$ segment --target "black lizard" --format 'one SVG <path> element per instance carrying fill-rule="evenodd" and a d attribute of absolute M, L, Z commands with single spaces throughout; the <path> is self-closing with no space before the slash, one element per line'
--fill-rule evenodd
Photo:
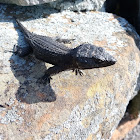
<path fill-rule="evenodd" d="M 83 44 L 73 49 L 71 49 L 67 47 L 63 44 L 49 37 L 38 35 L 34 33 L 29 32 L 20 22 L 17 18 L 16 21 L 20 28 L 24 34 L 25 40 L 29 43 L 29 47 L 22 48 L 18 47 L 14 49 L 15 51 L 18 55 L 23 57 L 29 55 L 27 54 L 33 53 L 37 59 L 41 60 L 48 63 L 52 64 L 55 66 L 48 68 L 50 69 L 46 70 L 45 74 L 42 78 L 42 83 L 44 80 L 44 82 L 48 81 L 51 77 L 52 75 L 56 74 L 65 70 L 75 70 L 77 75 L 78 73 L 82 76 L 82 71 L 81 73 L 80 69 L 90 69 L 95 68 L 106 67 L 115 64 L 116 62 L 115 58 L 106 52 L 105 49 L 101 48 L 102 47 L 97 47 L 91 44 Z"/>

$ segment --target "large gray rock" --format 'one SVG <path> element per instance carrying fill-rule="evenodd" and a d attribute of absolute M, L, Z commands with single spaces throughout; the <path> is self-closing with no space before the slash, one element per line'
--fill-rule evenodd
<path fill-rule="evenodd" d="M 140 88 L 138 84 L 139 80 L 138 80 L 140 69 L 140 53 L 138 48 L 140 39 L 139 37 L 132 27 L 123 19 L 110 14 L 93 12 L 81 13 L 68 12 L 56 13 L 45 6 L 33 7 L 4 6 L 0 5 L 0 58 L 0 88 L 1 92 L 0 97 L 0 138 L 4 140 L 8 139 L 13 140 L 50 140 L 55 139 L 64 140 L 68 139 L 69 140 L 88 140 L 92 139 L 105 140 L 110 139 L 112 133 L 115 129 L 123 116 L 130 99 L 135 96 L 137 92 Z M 36 59 L 31 55 L 25 58 L 21 58 L 5 50 L 12 50 L 15 44 L 17 44 L 24 47 L 26 44 L 22 34 L 12 18 L 13 15 L 16 15 L 28 29 L 32 32 L 52 37 L 59 36 L 63 38 L 75 39 L 72 43 L 66 46 L 73 48 L 85 42 L 88 42 L 104 48 L 117 59 L 117 63 L 114 65 L 106 68 L 85 70 L 84 71 L 84 77 L 77 76 L 71 71 L 66 71 L 51 77 L 53 78 L 50 84 L 44 85 L 36 83 L 37 79 L 43 75 L 43 73 L 50 65 Z"/>
<path fill-rule="evenodd" d="M 140 121 L 139 123 L 133 130 L 128 133 L 124 139 L 125 140 L 139 140 L 140 138 L 140 132 L 139 134 L 140 130 Z"/>
<path fill-rule="evenodd" d="M 85 11 L 83 10 L 88 11 L 92 10 L 97 11 L 105 11 L 104 8 L 104 4 L 105 0 L 74 0 L 76 1 L 70 0 L 69 1 L 63 0 L 59 0 L 57 1 L 49 4 L 52 6 L 52 7 L 60 10 L 64 10 L 77 11 Z"/>
<path fill-rule="evenodd" d="M 36 5 L 46 3 L 56 1 L 54 0 L 0 0 L 0 3 L 4 3 L 13 4 L 24 6 Z"/>
<path fill-rule="evenodd" d="M 69 1 L 63 0 L 0 0 L 1 3 L 8 3 L 15 4 L 19 5 L 24 6 L 36 5 L 46 3 L 50 3 L 50 6 L 59 10 L 69 10 L 74 11 L 89 10 L 94 10 L 98 11 L 99 10 L 104 11 L 104 4 L 105 0 L 73 0 L 75 1 L 71 0 L 67 0 Z"/>

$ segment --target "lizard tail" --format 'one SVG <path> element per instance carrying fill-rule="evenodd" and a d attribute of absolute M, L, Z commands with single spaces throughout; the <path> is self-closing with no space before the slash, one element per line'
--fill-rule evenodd
<path fill-rule="evenodd" d="M 25 35 L 25 37 L 30 38 L 31 34 L 31 32 L 26 29 L 17 18 L 13 16 L 16 22 L 22 31 Z"/>

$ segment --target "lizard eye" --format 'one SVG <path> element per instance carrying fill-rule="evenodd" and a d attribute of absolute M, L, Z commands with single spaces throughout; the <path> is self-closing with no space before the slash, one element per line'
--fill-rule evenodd
<path fill-rule="evenodd" d="M 103 61 L 99 60 L 97 61 L 100 63 Z"/>
<path fill-rule="evenodd" d="M 104 49 L 100 47 L 97 49 L 101 52 L 105 51 L 104 50 Z"/>
<path fill-rule="evenodd" d="M 99 59 L 94 59 L 95 63 L 101 63 L 103 61 Z"/>

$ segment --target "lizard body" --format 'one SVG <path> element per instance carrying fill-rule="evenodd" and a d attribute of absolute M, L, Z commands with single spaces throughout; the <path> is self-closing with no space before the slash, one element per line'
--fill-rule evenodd
<path fill-rule="evenodd" d="M 25 48 L 16 48 L 16 54 L 17 52 L 19 56 L 26 56 L 31 53 L 33 53 L 37 59 L 41 60 L 48 63 L 52 64 L 55 66 L 48 68 L 50 69 L 46 70 L 45 75 L 42 77 L 43 81 L 49 80 L 51 76 L 65 70 L 76 70 L 76 74 L 78 73 L 82 76 L 82 72 L 78 69 L 87 69 L 105 67 L 115 64 L 116 62 L 115 58 L 105 51 L 105 49 L 96 46 L 91 44 L 83 44 L 73 49 L 71 49 L 67 47 L 63 44 L 51 38 L 46 36 L 38 35 L 29 31 L 22 25 L 18 19 L 15 20 L 24 34 L 25 40 L 28 42 L 29 46 Z"/>

